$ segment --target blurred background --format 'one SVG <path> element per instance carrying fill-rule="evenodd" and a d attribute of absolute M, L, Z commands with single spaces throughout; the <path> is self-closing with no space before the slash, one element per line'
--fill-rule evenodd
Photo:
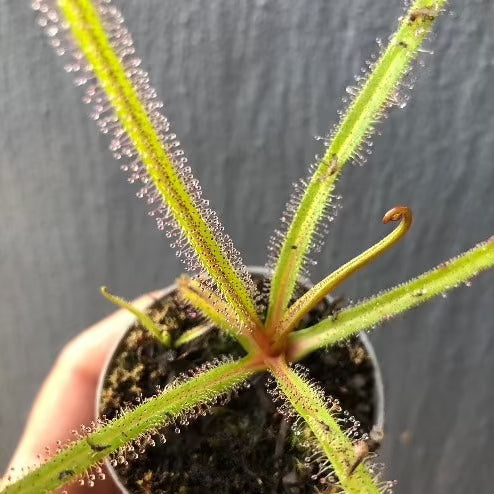
<path fill-rule="evenodd" d="M 0 428 L 2 440 L 0 470 L 6 466 L 38 387 L 65 342 L 113 310 L 98 292 L 102 283 L 127 299 L 171 283 L 182 269 L 174 255 L 108 151 L 106 140 L 86 116 L 88 111 L 36 24 L 28 1 L 0 0 Z M 403 9 L 402 0 L 340 2 L 288 0 L 186 0 L 119 0 L 114 3 L 123 10 L 140 54 L 204 190 L 248 264 L 264 264 L 268 237 L 276 226 L 294 181 L 303 175 L 322 145 L 313 137 L 325 134 L 336 119 L 346 87 L 377 47 L 376 38 L 387 39 Z M 397 204 L 408 204 L 416 214 L 415 226 L 404 242 L 345 285 L 341 292 L 356 300 L 412 277 L 494 234 L 493 198 L 494 172 L 494 3 L 487 0 L 454 1 L 437 25 L 436 35 L 427 46 L 436 53 L 421 55 L 425 66 L 416 71 L 418 79 L 406 110 L 394 110 L 380 128 L 383 136 L 375 138 L 374 153 L 363 168 L 349 165 L 338 189 L 343 204 L 312 274 L 316 280 L 380 238 L 389 230 L 380 223 L 384 212 Z M 386 478 L 399 480 L 397 493 L 488 492 L 492 474 L 485 466 L 494 464 L 494 322 L 494 272 L 489 272 L 451 294 L 397 319 L 370 334 L 382 366 L 386 390 L 386 434 L 382 457 L 386 465 Z"/>

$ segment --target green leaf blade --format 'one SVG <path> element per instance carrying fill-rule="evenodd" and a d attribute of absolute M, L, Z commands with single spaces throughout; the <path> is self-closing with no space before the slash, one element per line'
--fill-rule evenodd
<path fill-rule="evenodd" d="M 173 386 L 159 395 L 147 401 L 84 438 L 74 443 L 61 453 L 24 477 L 3 489 L 1 494 L 30 494 L 49 493 L 75 480 L 110 455 L 141 436 L 152 432 L 185 413 L 196 405 L 213 402 L 216 398 L 236 388 L 258 369 L 248 358 L 234 362 L 226 363 L 213 368 L 191 379 Z"/>
<path fill-rule="evenodd" d="M 290 337 L 290 360 L 299 360 L 309 353 L 323 347 L 331 345 L 349 338 L 361 332 L 372 328 L 407 310 L 414 308 L 439 295 L 443 294 L 449 290 L 467 282 L 483 271 L 494 267 L 494 236 L 488 240 L 478 245 L 469 251 L 449 261 L 409 282 L 371 298 L 339 314 L 337 321 L 325 320 L 316 325 L 294 333 Z"/>
<path fill-rule="evenodd" d="M 183 277 L 178 280 L 178 291 L 182 299 L 197 310 L 217 327 L 237 340 L 244 348 L 248 352 L 255 349 L 254 341 L 250 332 L 251 328 L 239 327 L 236 319 L 229 305 L 197 281 L 186 277 Z"/>
<path fill-rule="evenodd" d="M 151 317 L 143 311 L 140 310 L 132 304 L 125 300 L 110 293 L 107 288 L 103 286 L 100 290 L 103 296 L 108 300 L 117 306 L 132 313 L 136 318 L 140 324 L 158 340 L 162 343 L 165 348 L 169 348 L 171 343 L 171 337 L 168 331 L 158 323 L 153 321 Z"/>
<path fill-rule="evenodd" d="M 364 464 L 360 464 L 352 472 L 351 468 L 357 459 L 357 455 L 354 444 L 340 427 L 337 420 L 321 395 L 321 390 L 316 389 L 294 370 L 283 363 L 274 364 L 270 369 L 277 381 L 279 387 L 297 413 L 306 421 L 317 440 L 321 449 L 330 461 L 334 471 L 346 494 L 379 494 L 380 490 Z"/>
<path fill-rule="evenodd" d="M 369 248 L 365 251 L 343 265 L 311 288 L 293 303 L 285 313 L 280 323 L 279 328 L 275 327 L 273 333 L 279 333 L 281 337 L 290 333 L 299 321 L 311 310 L 338 287 L 357 272 L 372 262 L 392 247 L 404 237 L 410 228 L 413 222 L 413 216 L 411 210 L 405 206 L 401 206 L 390 209 L 383 218 L 383 223 L 388 223 L 391 221 L 400 221 L 399 225 L 390 233 L 384 238 Z"/>
<path fill-rule="evenodd" d="M 446 4 L 448 0 L 415 0 L 402 20 L 398 29 L 380 58 L 372 67 L 372 71 L 359 89 L 355 98 L 342 118 L 333 138 L 324 155 L 318 164 L 298 204 L 280 249 L 274 268 L 267 321 L 268 325 L 275 324 L 280 320 L 289 304 L 294 288 L 311 249 L 318 226 L 328 210 L 329 202 L 337 181 L 345 165 L 357 156 L 364 141 L 369 138 L 388 107 L 396 102 L 396 93 L 401 82 L 410 69 L 413 61 L 418 55 L 420 47 L 431 31 L 437 17 Z"/>
<path fill-rule="evenodd" d="M 180 158 L 181 154 L 176 148 L 175 135 L 168 143 L 167 138 L 173 134 L 163 135 L 163 130 L 156 127 L 158 119 L 153 108 L 141 93 L 131 75 L 135 69 L 128 69 L 113 46 L 98 7 L 108 13 L 109 5 L 98 6 L 90 0 L 57 0 L 60 13 L 67 23 L 72 37 L 89 66 L 120 124 L 122 131 L 130 143 L 131 149 L 125 144 L 121 153 L 135 154 L 144 166 L 146 175 L 142 177 L 142 171 L 134 173 L 146 184 L 149 176 L 150 185 L 145 185 L 143 190 L 155 188 L 166 205 L 165 218 L 161 222 L 177 240 L 172 242 L 176 247 L 187 263 L 196 266 L 195 259 L 200 267 L 210 276 L 223 295 L 235 309 L 240 321 L 248 325 L 259 322 L 254 298 L 256 291 L 248 273 L 230 239 L 223 235 L 215 214 L 211 211 L 202 198 L 198 184 Z M 118 135 L 117 140 L 126 140 Z"/>

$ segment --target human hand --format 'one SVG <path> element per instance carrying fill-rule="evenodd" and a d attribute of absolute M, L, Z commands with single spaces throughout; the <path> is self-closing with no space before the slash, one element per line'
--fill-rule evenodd
<path fill-rule="evenodd" d="M 42 386 L 35 400 L 20 441 L 13 456 L 3 482 L 6 482 L 9 475 L 15 478 L 27 472 L 27 468 L 39 463 L 39 458 L 45 458 L 47 446 L 53 453 L 57 448 L 57 441 L 64 442 L 73 438 L 71 430 L 80 430 L 81 425 L 88 425 L 94 418 L 97 387 L 100 375 L 108 357 L 119 338 L 131 324 L 134 318 L 128 311 L 119 310 L 83 332 L 65 346 Z M 92 488 L 75 484 L 67 488 L 68 494 L 116 494 L 120 491 L 107 474 L 105 480 L 98 480 Z M 149 306 L 161 293 L 157 292 L 140 297 L 132 303 L 141 311 Z M 0 488 L 4 485 L 0 478 Z"/>

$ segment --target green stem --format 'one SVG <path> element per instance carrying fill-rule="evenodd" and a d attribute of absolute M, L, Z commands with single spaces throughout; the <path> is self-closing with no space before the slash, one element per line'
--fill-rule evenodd
<path fill-rule="evenodd" d="M 320 348 L 332 345 L 378 325 L 407 310 L 414 308 L 439 295 L 468 281 L 483 271 L 494 267 L 494 236 L 469 251 L 445 263 L 413 280 L 367 300 L 339 314 L 336 321 L 325 320 L 314 326 L 291 334 L 288 355 L 289 361 L 298 361 L 308 354 Z"/>
<path fill-rule="evenodd" d="M 375 125 L 382 117 L 388 106 L 393 103 L 401 81 L 408 72 L 421 47 L 423 42 L 431 31 L 437 17 L 448 0 L 415 0 L 402 20 L 399 27 L 350 106 L 346 114 L 342 119 L 331 142 L 305 190 L 286 235 L 277 260 L 272 281 L 267 321 L 266 326 L 274 325 L 281 319 L 292 297 L 293 291 L 312 244 L 317 226 L 323 218 L 336 182 L 344 166 L 357 155 L 360 147 L 372 135 Z"/>

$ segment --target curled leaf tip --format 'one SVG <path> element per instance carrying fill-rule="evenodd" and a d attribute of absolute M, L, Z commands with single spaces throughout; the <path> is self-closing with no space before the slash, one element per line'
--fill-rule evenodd
<path fill-rule="evenodd" d="M 413 220 L 413 215 L 411 209 L 407 206 L 398 206 L 389 210 L 384 216 L 382 222 L 386 224 L 392 221 L 403 221 L 409 229 L 412 224 Z"/>

